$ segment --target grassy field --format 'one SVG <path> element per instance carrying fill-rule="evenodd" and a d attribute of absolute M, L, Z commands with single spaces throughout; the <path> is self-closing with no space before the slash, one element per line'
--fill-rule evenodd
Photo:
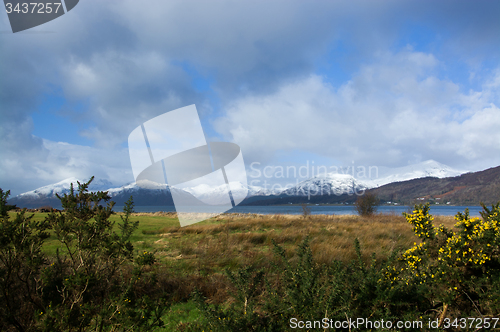
<path fill-rule="evenodd" d="M 370 217 L 362 217 L 354 215 L 312 215 L 305 217 L 298 215 L 226 214 L 186 227 L 180 227 L 175 213 L 133 213 L 132 221 L 139 221 L 139 226 L 131 238 L 135 249 L 139 251 L 146 250 L 155 253 L 160 262 L 176 268 L 180 267 L 186 272 L 214 272 L 222 269 L 246 265 L 261 260 L 263 265 L 268 258 L 273 240 L 287 249 L 294 249 L 306 236 L 310 237 L 314 257 L 318 263 L 327 263 L 332 260 L 348 261 L 354 258 L 353 243 L 355 238 L 359 240 L 367 260 L 374 252 L 377 259 L 384 259 L 391 251 L 409 248 L 416 241 L 411 226 L 405 221 L 404 216 L 380 214 Z M 55 254 L 57 248 L 63 249 L 53 235 L 46 241 L 45 249 L 48 254 Z M 440 224 L 452 228 L 455 222 L 453 216 L 437 216 L 435 222 L 436 226 Z M 35 213 L 34 220 L 43 220 L 48 213 Z M 110 218 L 117 223 L 120 222 L 120 212 Z"/>
<path fill-rule="evenodd" d="M 212 303 L 228 303 L 232 300 L 228 294 L 227 280 L 223 272 L 227 269 L 234 270 L 251 265 L 266 269 L 272 260 L 272 241 L 286 249 L 291 261 L 295 259 L 295 248 L 309 235 L 314 260 L 318 263 L 327 265 L 336 260 L 348 262 L 355 258 L 354 241 L 359 240 L 364 260 L 369 261 L 373 253 L 378 260 L 384 260 L 394 250 L 405 250 L 412 246 L 416 240 L 411 225 L 407 223 L 403 216 L 379 214 L 371 217 L 364 217 L 349 215 L 284 215 L 224 214 L 201 223 L 181 228 L 174 213 L 133 213 L 132 221 L 139 220 L 139 226 L 132 236 L 133 246 L 138 253 L 143 251 L 154 252 L 157 259 L 156 267 L 161 270 L 166 281 L 172 289 L 174 304 L 164 316 L 166 325 L 163 331 L 173 331 L 181 329 L 185 324 L 198 321 L 202 319 L 189 296 L 195 288 L 203 290 Z M 57 248 L 64 250 L 52 235 L 46 242 L 44 249 L 50 256 L 55 255 Z M 436 217 L 435 224 L 453 228 L 455 220 L 451 217 Z M 43 220 L 47 214 L 35 213 L 35 220 Z M 120 214 L 114 214 L 111 219 L 120 223 Z"/>

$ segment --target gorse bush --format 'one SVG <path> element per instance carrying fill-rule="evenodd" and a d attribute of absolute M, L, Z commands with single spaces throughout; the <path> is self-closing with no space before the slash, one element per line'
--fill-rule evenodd
<path fill-rule="evenodd" d="M 10 191 L 4 192 L 0 187 L 0 217 L 5 217 L 8 215 L 7 212 L 8 211 L 7 206 L 7 200 L 10 194 Z"/>
<path fill-rule="evenodd" d="M 401 253 L 395 252 L 386 260 L 377 262 L 374 257 L 368 265 L 362 261 L 360 242 L 356 239 L 354 245 L 357 257 L 347 265 L 337 260 L 328 265 L 315 263 L 309 244 L 309 238 L 299 245 L 293 263 L 283 248 L 274 243 L 275 261 L 266 273 L 249 266 L 234 274 L 229 274 L 232 285 L 237 290 L 228 307 L 223 304 L 210 304 L 197 292 L 195 297 L 200 309 L 209 318 L 203 327 L 215 331 L 289 331 L 299 321 L 317 322 L 319 326 L 310 326 L 309 330 L 332 327 L 323 323 L 322 319 L 327 318 L 329 322 L 340 322 L 364 318 L 373 321 L 400 321 L 421 322 L 404 329 L 410 331 L 439 330 L 443 327 L 450 328 L 464 327 L 463 317 L 480 317 L 482 326 L 492 326 L 499 321 L 500 304 L 500 211 L 498 204 L 489 209 L 483 205 L 482 218 L 470 218 L 468 211 L 456 215 L 456 231 L 432 225 L 434 219 L 429 212 L 429 205 L 417 205 L 412 213 L 404 214 L 417 236 L 422 242 Z M 361 325 L 356 330 L 371 330 L 371 328 Z M 375 330 L 392 330 L 386 326 Z M 429 326 L 430 321 L 435 322 L 434 326 Z M 195 326 L 194 330 L 203 326 Z"/>
<path fill-rule="evenodd" d="M 146 252 L 136 258 L 137 265 L 133 263 L 134 251 L 129 238 L 139 223 L 130 221 L 133 204 L 131 199 L 126 203 L 121 221 L 118 225 L 119 232 L 113 231 L 114 223 L 110 221 L 113 204 L 106 192 L 88 192 L 88 187 L 93 178 L 89 182 L 80 184 L 77 192 L 71 187 L 70 193 L 60 198 L 64 211 L 50 214 L 41 222 L 32 221 L 33 215 L 28 216 L 24 210 L 11 219 L 2 211 L 2 221 L 0 226 L 0 326 L 2 331 L 145 331 L 162 324 L 161 317 L 166 306 L 160 294 L 148 294 L 147 288 L 155 283 L 154 271 L 146 268 L 154 263 L 154 255 Z M 50 231 L 60 244 L 55 258 L 48 258 L 41 249 Z M 2 209 L 9 194 L 2 194 Z M 107 203 L 104 207 L 101 202 Z"/>
<path fill-rule="evenodd" d="M 500 279 L 500 209 L 498 203 L 490 209 L 483 205 L 482 218 L 470 218 L 468 210 L 456 215 L 456 231 L 450 230 L 442 226 L 435 228 L 432 222 L 433 218 L 429 213 L 429 205 L 416 205 L 413 213 L 405 213 L 405 217 L 414 227 L 415 234 L 423 241 L 406 251 L 401 258 L 403 265 L 399 271 L 395 270 L 388 278 L 398 279 L 408 284 L 412 283 L 425 284 L 430 288 L 433 295 L 432 300 L 449 310 L 454 307 L 462 311 L 474 311 L 482 316 L 495 315 L 500 308 L 500 295 L 499 291 Z"/>
<path fill-rule="evenodd" d="M 42 290 L 40 270 L 49 263 L 42 251 L 42 245 L 49 236 L 48 231 L 50 225 L 46 222 L 33 222 L 33 215 L 29 216 L 23 211 L 17 214 L 15 218 L 10 219 L 4 209 L 9 192 L 0 196 L 2 202 L 0 202 L 2 219 L 0 227 L 0 327 L 2 331 L 16 330 L 25 331 L 30 329 L 37 313 L 42 313 L 44 308 L 41 290 Z"/>
<path fill-rule="evenodd" d="M 8 211 L 15 209 L 17 207 L 14 205 L 7 205 L 7 198 L 9 197 L 10 193 L 10 191 L 9 190 L 5 192 L 0 188 L 0 217 L 2 217 L 2 218 L 8 215 Z"/>

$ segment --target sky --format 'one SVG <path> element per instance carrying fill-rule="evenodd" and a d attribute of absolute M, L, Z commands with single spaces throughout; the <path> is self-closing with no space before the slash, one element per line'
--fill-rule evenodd
<path fill-rule="evenodd" d="M 15 195 L 72 177 L 87 179 L 91 176 L 107 180 L 118 186 L 134 181 L 128 152 L 127 139 L 132 130 L 149 119 L 178 108 L 196 104 L 208 140 L 233 142 L 240 146 L 247 169 L 316 163 L 316 165 L 401 167 L 432 159 L 456 169 L 476 171 L 500 165 L 500 1 L 322 1 L 282 0 L 262 1 L 82 0 L 73 10 L 55 20 L 22 32 L 12 33 L 6 12 L 0 12 L 0 187 Z"/>

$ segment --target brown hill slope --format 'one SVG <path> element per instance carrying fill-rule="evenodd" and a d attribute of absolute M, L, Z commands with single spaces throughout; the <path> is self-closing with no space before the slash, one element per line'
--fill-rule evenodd
<path fill-rule="evenodd" d="M 500 165 L 483 171 L 464 174 L 460 176 L 440 179 L 438 178 L 423 178 L 388 184 L 381 187 L 370 190 L 370 192 L 375 193 L 381 200 L 385 201 L 398 202 L 404 204 L 412 204 L 420 202 L 436 202 L 442 204 L 448 203 L 458 205 L 479 205 L 480 201 L 486 204 L 492 204 L 500 201 Z"/>

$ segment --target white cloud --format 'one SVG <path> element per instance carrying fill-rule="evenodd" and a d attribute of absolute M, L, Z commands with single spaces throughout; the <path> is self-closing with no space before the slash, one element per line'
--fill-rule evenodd
<path fill-rule="evenodd" d="M 0 186 L 25 190 L 69 176 L 128 174 L 128 160 L 114 148 L 125 142 L 131 130 L 144 121 L 172 109 L 195 103 L 201 112 L 215 116 L 219 108 L 227 115 L 215 122 L 219 130 L 242 145 L 247 160 L 272 159 L 278 151 L 301 150 L 348 160 L 369 160 L 373 164 L 399 164 L 411 159 L 430 158 L 452 163 L 475 158 L 486 164 L 498 163 L 498 133 L 494 130 L 498 117 L 500 70 L 477 91 L 464 92 L 460 82 L 442 79 L 435 71 L 451 62 L 459 67 L 472 66 L 471 80 L 485 82 L 483 60 L 495 61 L 498 50 L 498 4 L 407 1 L 358 2 L 285 0 L 279 1 L 150 1 L 146 4 L 131 0 L 117 1 L 85 0 L 67 15 L 36 28 L 56 33 L 2 35 L 0 95 L 0 142 L 2 146 L 0 165 Z M 77 134 L 95 141 L 97 148 L 45 144 L 31 134 L 35 125 L 30 118 L 44 96 L 63 94 L 69 105 L 83 103 L 90 108 L 84 112 L 62 109 L 58 114 L 67 120 L 91 122 L 95 125 Z M 412 23 L 429 33 L 416 36 L 426 46 L 437 51 L 432 54 L 406 50 L 396 54 L 387 53 L 389 49 L 395 49 Z M 352 78 L 340 87 L 328 85 L 337 78 L 313 75 L 320 63 L 331 62 L 332 67 L 339 66 Z M 211 95 L 201 93 L 194 87 L 192 74 L 184 68 L 185 63 L 211 81 Z M 329 53 L 338 46 L 347 60 L 339 60 Z M 5 15 L 0 17 L 5 28 L 7 19 Z M 109 155 L 120 161 L 120 167 Z"/>
<path fill-rule="evenodd" d="M 218 130 L 225 134 L 227 138 L 241 145 L 248 161 L 269 162 L 279 151 L 296 149 L 312 152 L 348 163 L 352 161 L 389 166 L 397 166 L 421 160 L 434 159 L 446 164 L 479 167 L 498 165 L 500 161 L 500 133 L 498 125 L 500 121 L 500 110 L 491 100 L 493 83 L 486 83 L 482 91 L 461 92 L 459 85 L 448 80 L 438 78 L 435 73 L 439 61 L 430 54 L 406 50 L 399 53 L 379 55 L 378 61 L 362 67 L 349 81 L 337 89 L 326 83 L 322 77 L 315 75 L 283 85 L 277 92 L 264 96 L 247 96 L 234 101 L 227 109 L 226 115 L 216 122 Z M 461 120 L 457 121 L 457 111 Z"/>
<path fill-rule="evenodd" d="M 0 178 L 2 178 L 2 190 L 11 190 L 12 196 L 72 177 L 87 181 L 92 175 L 99 179 L 106 179 L 117 185 L 134 181 L 131 170 L 128 149 L 106 149 L 75 145 L 61 142 L 42 140 L 40 150 L 24 151 L 25 157 L 19 158 L 18 154 L 8 150 L 0 160 Z"/>

